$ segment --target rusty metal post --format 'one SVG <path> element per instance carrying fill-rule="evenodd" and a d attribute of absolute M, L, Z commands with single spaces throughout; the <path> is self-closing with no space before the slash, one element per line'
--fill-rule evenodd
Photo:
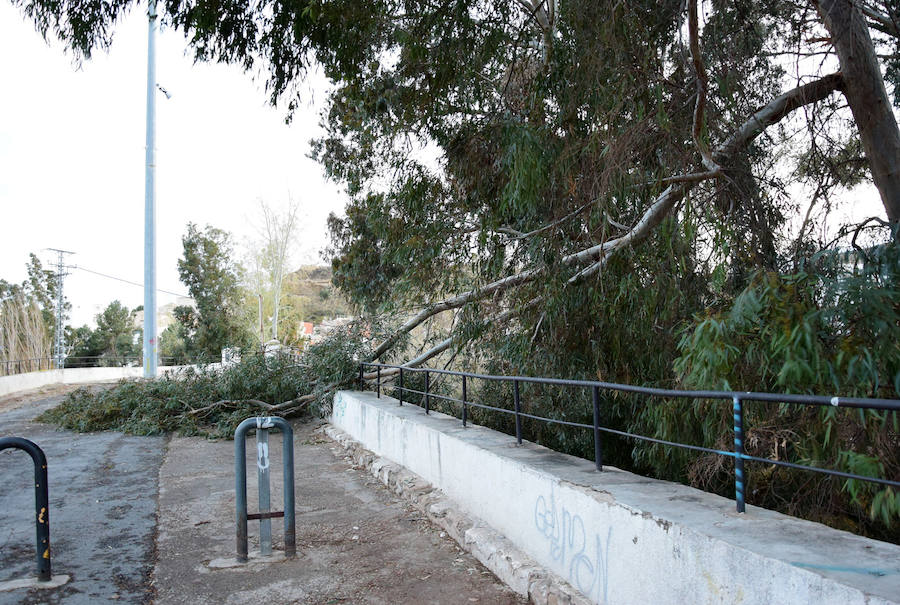
<path fill-rule="evenodd" d="M 36 572 L 37 580 L 43 582 L 51 580 L 51 560 L 49 530 L 49 508 L 47 463 L 45 455 L 41 448 L 31 441 L 23 438 L 15 437 L 0 438 L 0 451 L 10 448 L 23 450 L 31 456 L 34 467 L 35 502 L 36 544 Z"/>
<path fill-rule="evenodd" d="M 235 430 L 235 480 L 236 502 L 236 539 L 237 561 L 246 562 L 248 558 L 248 537 L 247 524 L 248 520 L 268 521 L 273 518 L 284 517 L 284 548 L 286 557 L 293 557 L 296 553 L 296 536 L 294 482 L 293 433 L 291 426 L 281 417 L 254 417 L 244 420 Z M 253 514 L 247 513 L 246 459 L 246 433 L 255 428 L 258 433 L 271 428 L 278 428 L 282 434 L 282 447 L 284 490 L 284 510 L 276 512 L 263 511 Z M 260 446 L 262 442 L 258 441 L 257 462 L 260 467 Z M 263 504 L 262 487 L 260 487 L 260 503 Z M 265 457 L 268 462 L 268 451 L 266 447 Z"/>

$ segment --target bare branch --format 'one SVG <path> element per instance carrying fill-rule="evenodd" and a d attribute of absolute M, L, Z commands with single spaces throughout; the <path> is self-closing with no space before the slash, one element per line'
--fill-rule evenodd
<path fill-rule="evenodd" d="M 840 73 L 834 73 L 815 81 L 793 89 L 781 95 L 753 114 L 736 132 L 717 148 L 713 155 L 718 162 L 726 163 L 735 155 L 742 150 L 767 127 L 776 123 L 792 111 L 802 106 L 820 101 L 842 86 L 843 81 Z M 676 203 L 699 181 L 682 181 L 669 186 L 645 212 L 638 223 L 626 234 L 620 237 L 589 248 L 574 255 L 573 263 L 596 259 L 594 263 L 574 275 L 569 281 L 571 283 L 598 272 L 615 252 L 645 238 L 662 220 Z"/>
<path fill-rule="evenodd" d="M 697 0 L 688 0 L 688 16 L 689 46 L 693 64 L 697 78 L 697 95 L 693 117 L 692 137 L 695 145 L 701 154 L 702 162 L 707 171 L 717 174 L 721 172 L 721 168 L 713 159 L 706 144 L 702 139 L 702 133 L 708 85 L 708 76 L 702 58 L 699 40 L 698 13 Z"/>
<path fill-rule="evenodd" d="M 460 307 L 472 301 L 480 299 L 530 281 L 539 275 L 542 270 L 536 268 L 506 277 L 470 291 L 427 306 L 397 329 L 390 337 L 380 344 L 372 354 L 370 359 L 376 359 L 386 352 L 404 335 L 429 318 L 444 311 Z"/>
<path fill-rule="evenodd" d="M 717 163 L 725 163 L 742 150 L 766 128 L 776 123 L 792 111 L 802 106 L 820 101 L 842 87 L 843 81 L 840 73 L 835 73 L 791 90 L 781 95 L 756 112 L 712 154 Z M 666 188 L 626 234 L 563 257 L 560 262 L 565 265 L 578 265 L 590 262 L 594 263 L 576 274 L 570 281 L 576 280 L 599 271 L 611 255 L 646 238 L 662 221 L 675 204 L 698 182 L 704 179 L 672 183 Z M 427 306 L 407 321 L 375 350 L 370 359 L 376 359 L 386 352 L 404 335 L 429 318 L 441 312 L 463 306 L 468 303 L 532 281 L 544 272 L 544 267 L 535 267 L 490 283 L 481 287 Z"/>
<path fill-rule="evenodd" d="M 439 354 L 445 351 L 455 344 L 459 343 L 460 339 L 460 335 L 453 335 L 442 341 L 427 351 L 421 354 L 415 358 L 401 365 L 405 368 L 412 368 L 417 367 Z M 543 299 L 543 297 L 535 297 L 523 305 L 518 307 L 506 310 L 500 313 L 485 319 L 485 323 L 494 324 L 503 323 L 527 309 L 539 304 Z M 399 373 L 399 368 L 381 370 L 381 378 L 393 376 Z M 364 375 L 364 379 L 370 380 L 377 378 L 378 372 L 371 372 Z"/>

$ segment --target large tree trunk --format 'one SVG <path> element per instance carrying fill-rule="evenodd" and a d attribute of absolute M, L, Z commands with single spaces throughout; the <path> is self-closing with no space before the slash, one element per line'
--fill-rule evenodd
<path fill-rule="evenodd" d="M 882 75 L 865 19 L 858 7 L 850 0 L 813 0 L 831 36 L 839 61 L 844 80 L 843 92 L 851 108 L 870 167 L 874 182 L 880 193 L 888 218 L 892 222 L 900 221 L 900 134 L 884 84 Z"/>

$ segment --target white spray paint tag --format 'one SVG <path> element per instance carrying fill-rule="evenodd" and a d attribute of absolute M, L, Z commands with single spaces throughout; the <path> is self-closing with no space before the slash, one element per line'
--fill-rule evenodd
<path fill-rule="evenodd" d="M 257 443 L 257 465 L 260 470 L 263 471 L 267 470 L 269 467 L 269 452 L 267 443 Z"/>
<path fill-rule="evenodd" d="M 257 429 L 264 428 L 272 428 L 275 426 L 272 417 L 256 417 L 256 421 Z"/>

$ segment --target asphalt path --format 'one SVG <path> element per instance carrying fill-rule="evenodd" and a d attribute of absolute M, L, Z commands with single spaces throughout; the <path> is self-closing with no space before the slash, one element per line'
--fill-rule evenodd
<path fill-rule="evenodd" d="M 48 460 L 52 562 L 54 575 L 67 574 L 72 578 L 64 586 L 53 589 L 21 589 L 0 592 L 0 605 L 43 603 L 74 605 L 112 603 L 149 603 L 154 595 L 149 582 L 155 558 L 155 537 L 159 470 L 165 450 L 165 437 L 137 437 L 111 432 L 81 434 L 56 430 L 53 426 L 33 421 L 42 411 L 58 404 L 64 395 L 35 398 L 11 410 L 0 407 L 0 436 L 17 436 L 32 440 L 44 450 Z M 24 451 L 9 449 L 0 452 L 0 582 L 33 577 L 35 569 L 35 544 L 33 470 L 31 459 Z"/>
<path fill-rule="evenodd" d="M 53 575 L 68 574 L 71 580 L 57 588 L 0 590 L 0 604 L 79 604 L 234 605 L 265 603 L 306 605 L 347 604 L 517 605 L 523 601 L 428 520 L 363 470 L 353 468 L 341 448 L 318 432 L 320 421 L 295 422 L 297 558 L 284 560 L 279 519 L 273 524 L 276 559 L 235 566 L 226 563 L 234 558 L 234 443 L 196 438 L 133 437 L 114 432 L 72 433 L 33 420 L 43 411 L 59 403 L 64 395 L 57 391 L 0 399 L 0 436 L 18 436 L 32 440 L 44 450 L 48 460 Z M 31 457 L 19 450 L 0 451 L 0 583 L 35 576 L 35 534 Z M 247 460 L 249 493 L 255 494 L 256 448 L 250 445 Z M 277 509 L 283 493 L 279 468 L 273 478 L 273 503 Z M 271 440 L 271 461 L 281 462 L 280 434 Z M 250 526 L 251 557 L 258 549 L 257 521 Z"/>

